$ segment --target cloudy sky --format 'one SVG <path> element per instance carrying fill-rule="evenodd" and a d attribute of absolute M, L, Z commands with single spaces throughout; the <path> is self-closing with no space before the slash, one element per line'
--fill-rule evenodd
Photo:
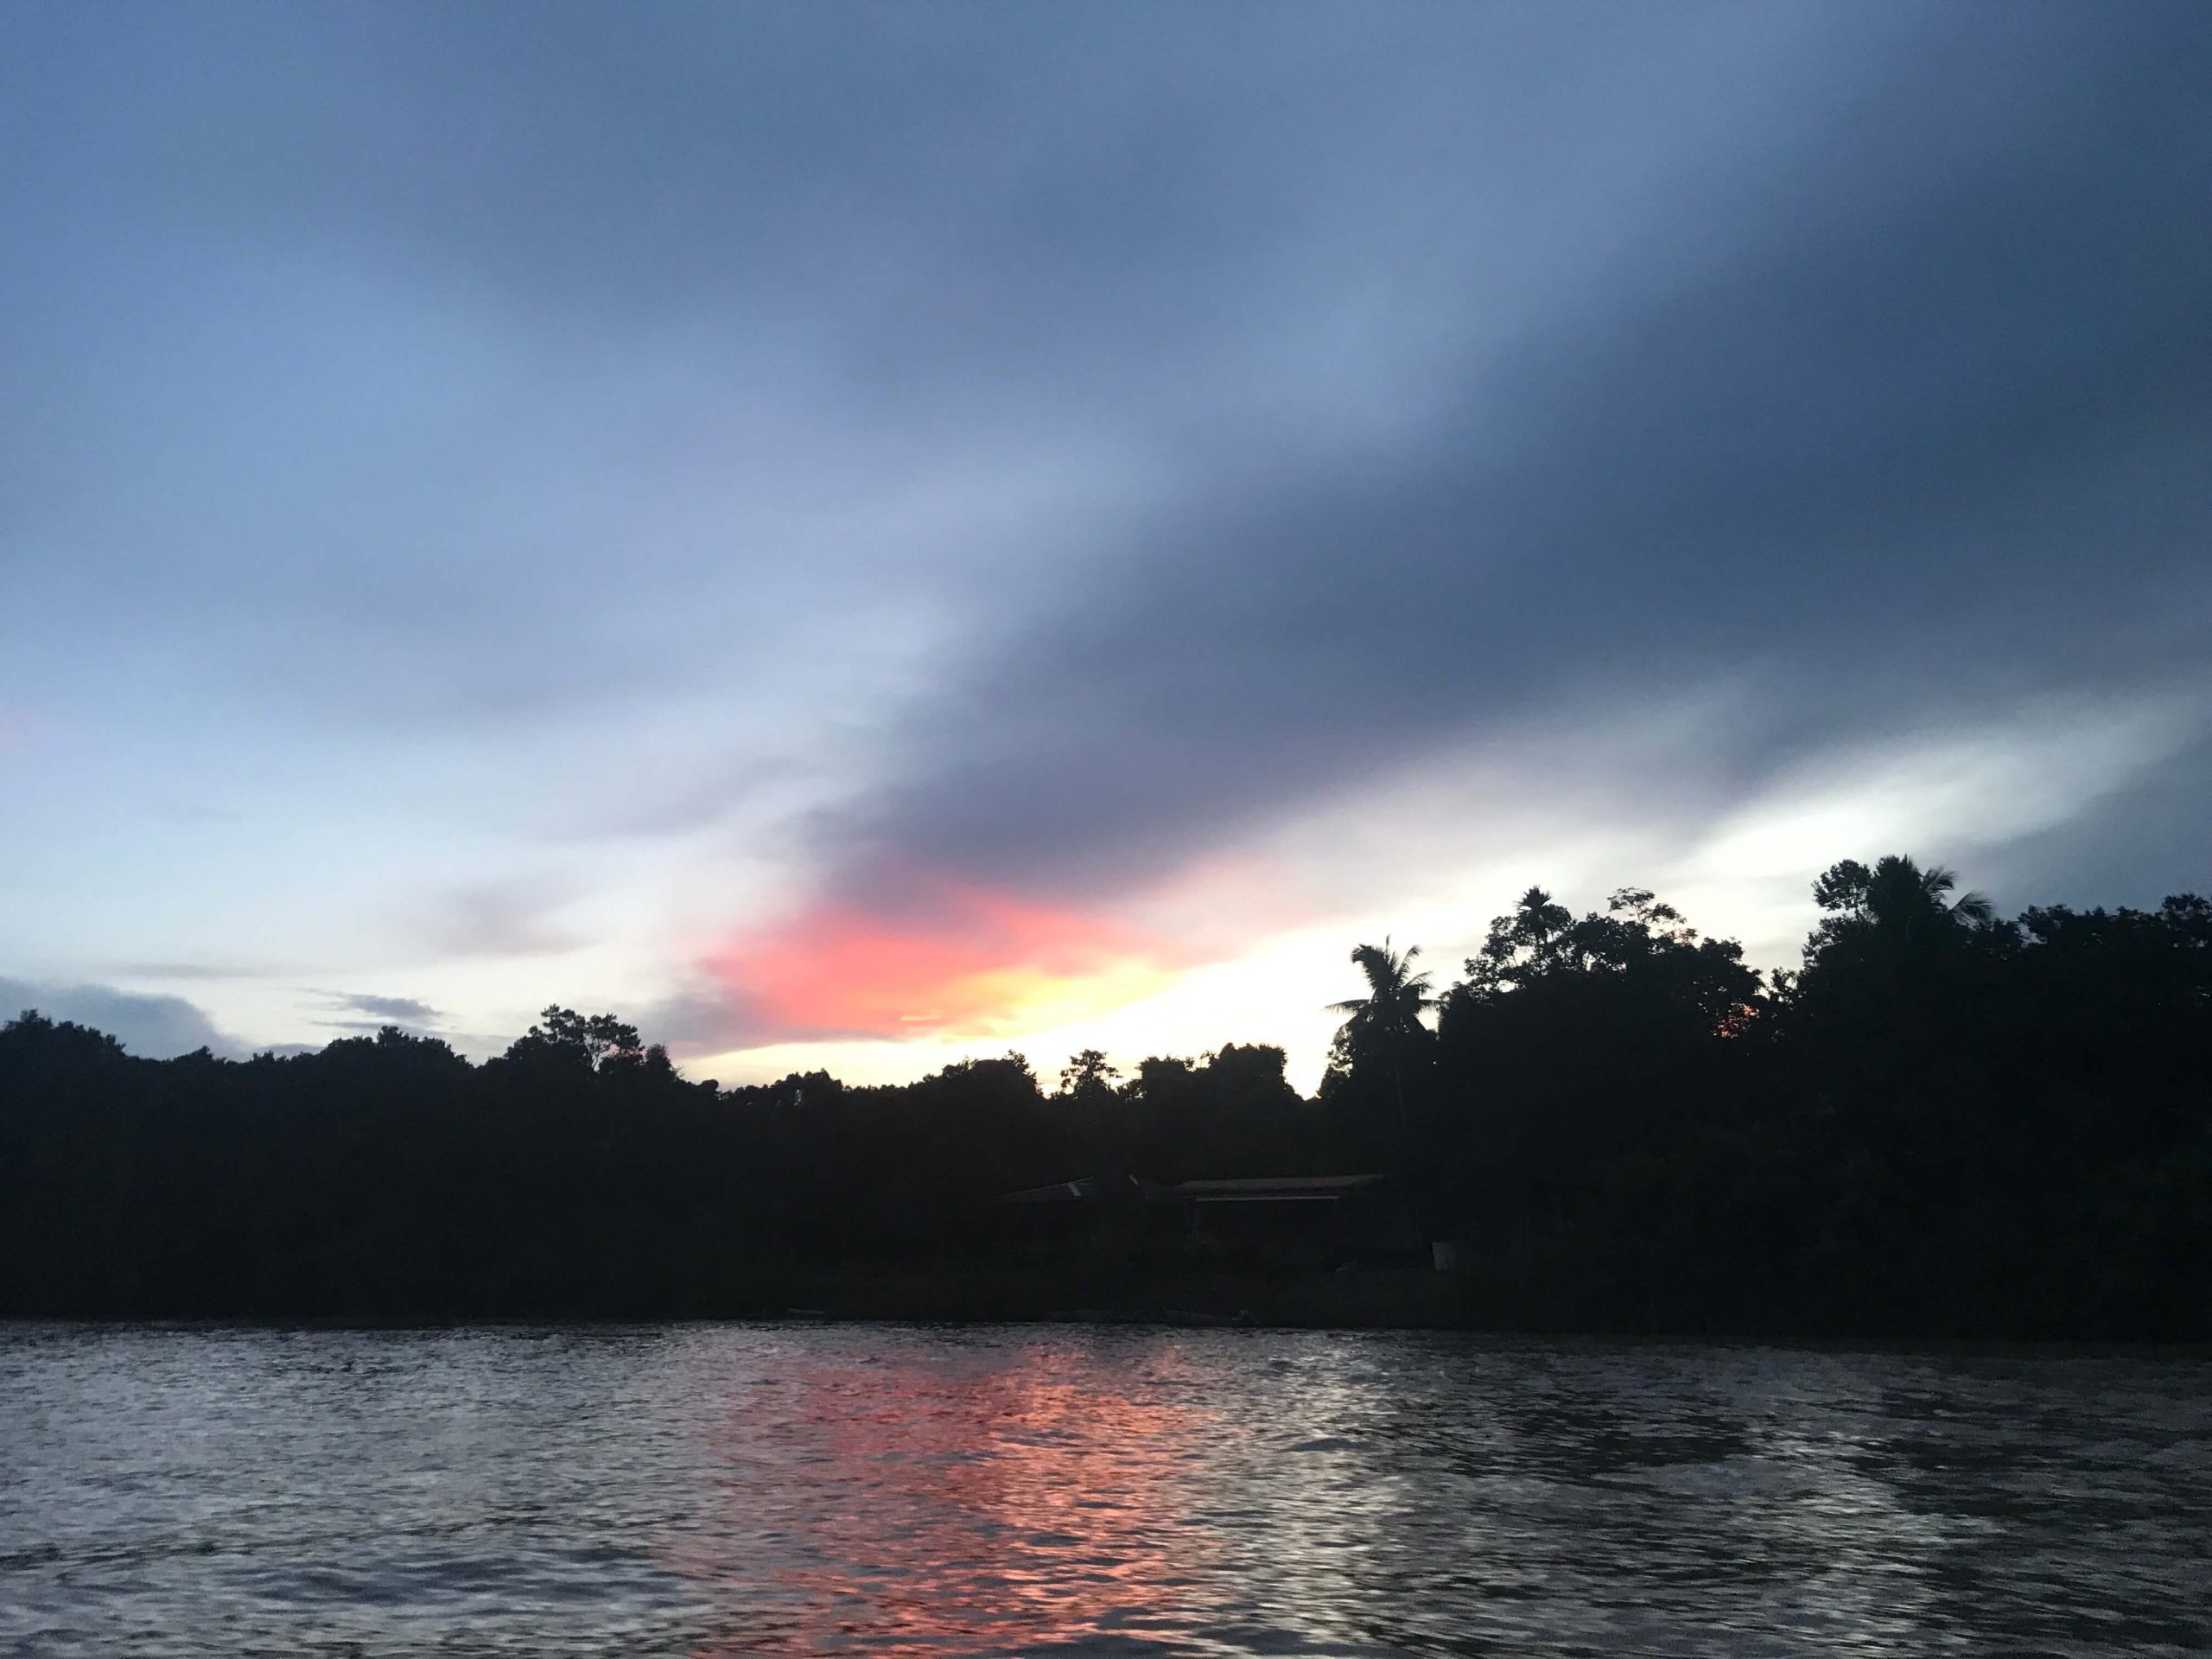
<path fill-rule="evenodd" d="M 726 1082 L 819 1065 L 874 1080 L 1019 1046 L 1044 1065 L 1094 1042 L 1119 1057 L 1278 1040 L 1313 1081 L 1354 942 L 1389 932 L 1448 971 L 1522 886 L 1541 880 L 1579 907 L 1642 883 L 1772 965 L 1794 959 L 1821 865 L 1897 849 L 1955 866 L 1999 902 L 2151 903 L 2212 874 L 2212 9 L 2196 3 L 1730 4 L 115 4 L 14 3 L 0 28 L 0 1000 L 96 1020 L 147 1053 L 308 1044 L 390 1020 L 496 1052 L 549 1001 L 622 1012 Z"/>

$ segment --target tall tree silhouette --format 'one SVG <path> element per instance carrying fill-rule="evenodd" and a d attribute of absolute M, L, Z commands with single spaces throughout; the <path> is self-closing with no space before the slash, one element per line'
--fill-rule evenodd
<path fill-rule="evenodd" d="M 1937 864 L 1923 868 L 1908 855 L 1891 853 L 1868 865 L 1849 859 L 1831 866 L 1813 883 L 1813 895 L 1825 913 L 1806 944 L 1802 974 L 1776 978 L 1783 1004 L 1827 1065 L 1856 1073 L 1868 1102 L 1883 1102 L 1881 1115 L 1922 1122 L 1934 1121 L 1916 1096 L 1958 1068 L 1973 1065 L 1966 1036 L 1988 1016 L 2003 957 L 2017 947 L 2017 931 L 1996 920 L 1991 903 L 1978 892 L 1951 897 L 1959 884 L 1951 871 Z"/>
<path fill-rule="evenodd" d="M 1346 1071 L 1355 1079 L 1379 1067 L 1386 1077 L 1394 1107 L 1396 1155 L 1402 1173 L 1412 1175 L 1411 1128 L 1407 1101 L 1406 1076 L 1410 1065 L 1424 1054 L 1432 1037 L 1421 1016 L 1436 1005 L 1430 974 L 1412 969 L 1420 947 L 1395 951 L 1387 935 L 1382 944 L 1363 944 L 1353 950 L 1350 958 L 1367 980 L 1369 994 L 1331 1005 L 1331 1010 L 1348 1016 L 1338 1036 L 1336 1049 Z"/>
<path fill-rule="evenodd" d="M 1923 869 L 1910 855 L 1886 855 L 1870 869 L 1855 860 L 1845 860 L 1830 868 L 1815 882 L 1814 895 L 1825 911 L 1861 913 L 1878 926 L 1893 932 L 1916 931 L 1937 922 L 1979 925 L 1993 920 L 1995 913 L 1990 899 L 1977 891 L 1969 891 L 1953 901 L 1948 898 L 1958 884 L 1954 872 L 1935 864 Z"/>
<path fill-rule="evenodd" d="M 1073 1056 L 1052 1099 L 1020 1055 L 962 1061 L 905 1086 L 845 1087 L 821 1072 L 731 1089 L 688 1081 L 621 1020 L 555 1007 L 504 1056 L 475 1065 L 439 1040 L 388 1029 L 302 1055 L 143 1059 L 99 1032 L 28 1014 L 0 1025 L 0 1317 L 443 1319 L 733 1316 L 851 1296 L 883 1311 L 999 1317 L 1213 1295 L 1221 1253 L 1180 1229 L 1130 1225 L 1067 1241 L 1047 1229 L 1080 1216 L 1012 1215 L 1002 1197 L 1113 1166 L 1078 1142 L 1079 1101 L 1099 1108 L 1119 1167 L 1164 1180 L 1389 1169 L 1422 1237 L 1461 1239 L 1471 1257 L 1447 1316 L 1484 1326 L 1831 1334 L 2212 1338 L 2212 902 L 2182 893 L 2153 911 L 2033 908 L 2007 923 L 1942 869 L 1897 856 L 1828 868 L 1804 969 L 1770 995 L 1734 940 L 1707 938 L 1640 887 L 1579 918 L 1537 888 L 1497 920 L 1437 1013 L 1415 951 L 1366 944 L 1318 1110 L 1287 1083 L 1281 1049 L 1229 1045 L 1199 1059 L 1150 1056 L 1125 1084 L 1096 1052 Z M 1284 1263 L 1269 1282 L 1287 1293 L 1308 1268 Z"/>
<path fill-rule="evenodd" d="M 1086 1173 L 1115 1176 L 1126 1173 L 1127 1152 L 1116 1087 L 1120 1074 L 1101 1050 L 1087 1049 L 1072 1057 L 1060 1071 L 1058 1099 L 1071 1121 L 1073 1137 L 1084 1160 Z"/>
<path fill-rule="evenodd" d="M 1435 1005 L 1430 974 L 1412 972 L 1412 960 L 1420 955 L 1419 946 L 1410 946 L 1402 952 L 1392 950 L 1388 936 L 1380 946 L 1366 943 L 1354 948 L 1350 958 L 1368 981 L 1369 995 L 1330 1005 L 1332 1011 L 1348 1014 L 1347 1026 L 1364 1034 L 1373 1033 L 1394 1039 L 1415 1032 L 1426 1033 L 1419 1016 Z"/>
<path fill-rule="evenodd" d="M 607 1014 L 587 1016 L 556 1004 L 544 1009 L 535 1024 L 507 1050 L 507 1058 L 530 1062 L 551 1061 L 594 1071 L 607 1065 L 639 1062 L 646 1055 L 636 1027 Z"/>

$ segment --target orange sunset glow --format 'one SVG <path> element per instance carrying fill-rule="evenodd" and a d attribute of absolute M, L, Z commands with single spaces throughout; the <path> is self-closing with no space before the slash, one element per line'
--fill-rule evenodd
<path fill-rule="evenodd" d="M 819 905 L 709 958 L 715 978 L 767 1026 L 786 1037 L 891 1037 L 931 1032 L 990 1033 L 1048 1017 L 1071 1018 L 1135 1000 L 1166 986 L 1178 963 L 1165 942 L 1107 918 L 972 887 L 940 893 L 926 909 L 892 917 L 844 905 Z"/>
<path fill-rule="evenodd" d="M 711 1605 L 746 1586 L 762 1555 L 786 1557 L 774 1571 L 783 1596 L 772 1618 L 746 1610 L 696 1651 L 704 1659 L 760 1651 L 817 1653 L 849 1647 L 898 1656 L 1029 1646 L 1058 1634 L 1110 1628 L 1135 1637 L 1175 1623 L 1219 1552 L 1209 1529 L 1193 1518 L 1201 1451 L 1216 1426 L 1210 1412 L 1179 1401 L 1188 1370 L 1172 1344 L 1150 1349 L 1132 1369 L 1082 1347 L 1038 1344 L 1020 1374 L 969 1365 L 852 1363 L 800 1367 L 777 1392 L 791 1399 L 790 1420 L 766 1438 L 754 1410 L 733 1409 L 707 1430 L 707 1448 L 723 1471 L 721 1523 L 688 1535 L 663 1558 L 702 1589 Z M 804 1516 L 810 1547 L 797 1556 L 762 1540 Z"/>

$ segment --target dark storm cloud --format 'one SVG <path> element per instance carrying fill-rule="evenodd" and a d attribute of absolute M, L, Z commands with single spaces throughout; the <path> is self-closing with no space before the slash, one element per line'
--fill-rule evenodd
<path fill-rule="evenodd" d="M 2212 17 L 2199 10 L 1952 12 L 1958 32 L 1864 72 L 1853 121 L 1789 145 L 1802 163 L 1710 204 L 1672 234 L 1712 251 L 1695 281 L 1646 289 L 1622 269 L 1605 306 L 1463 363 L 1459 406 L 1399 452 L 1294 474 L 1243 476 L 1161 517 L 1134 561 L 1109 564 L 1062 614 L 982 669 L 912 734 L 915 774 L 864 808 L 855 826 L 861 878 L 920 866 L 1114 883 L 1173 861 L 1329 782 L 1408 758 L 1540 702 L 1604 686 L 1629 703 L 1732 667 L 1779 667 L 1783 683 L 1747 728 L 1713 730 L 1707 760 L 1748 782 L 1776 758 L 1910 709 L 1936 719 L 2056 689 L 2117 690 L 2202 669 L 2212 443 L 2212 257 L 2201 188 L 2212 158 Z"/>

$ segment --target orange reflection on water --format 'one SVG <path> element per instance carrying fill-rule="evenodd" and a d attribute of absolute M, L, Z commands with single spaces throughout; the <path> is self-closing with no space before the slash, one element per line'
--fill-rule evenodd
<path fill-rule="evenodd" d="M 711 1448 L 725 1469 L 721 1523 L 678 1548 L 670 1563 L 707 1589 L 726 1580 L 746 1619 L 696 1650 L 702 1659 L 751 1652 L 856 1649 L 876 1654 L 944 1653 L 952 1639 L 993 1648 L 1101 1628 L 1139 1633 L 1173 1620 L 1182 1594 L 1214 1561 L 1211 1538 L 1189 1520 L 1189 1489 L 1211 1414 L 1134 1390 L 1127 1355 L 1109 1368 L 1077 1349 L 1044 1349 L 1017 1369 L 848 1363 L 794 1375 L 785 1386 L 718 1416 Z M 1147 1357 L 1145 1374 L 1167 1382 L 1177 1357 L 1168 1350 Z M 763 1581 L 776 1586 L 773 1611 L 763 1606 Z"/>

